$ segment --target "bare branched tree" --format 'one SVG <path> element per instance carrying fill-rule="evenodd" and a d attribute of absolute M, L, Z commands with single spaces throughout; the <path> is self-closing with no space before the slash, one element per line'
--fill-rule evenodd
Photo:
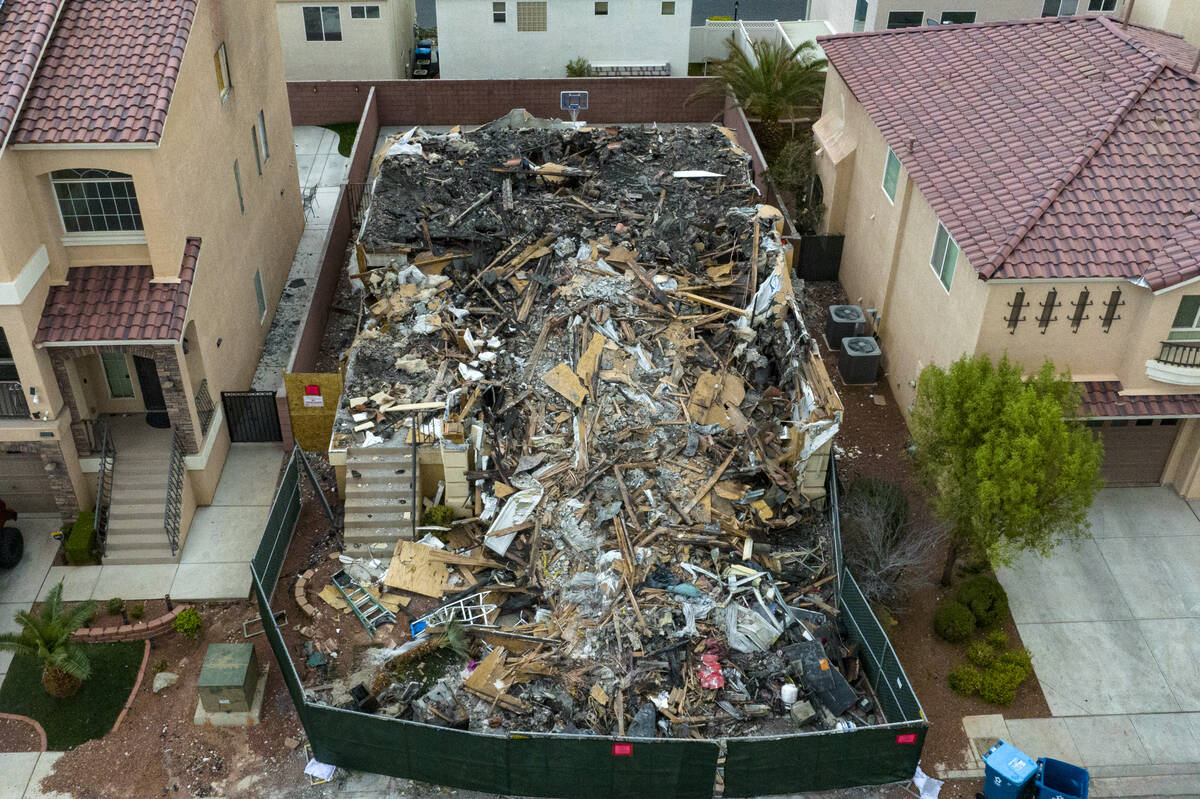
<path fill-rule="evenodd" d="M 867 599 L 893 609 L 902 608 L 911 593 L 929 584 L 932 579 L 931 564 L 936 557 L 944 537 L 944 529 L 936 522 L 913 522 L 910 518 L 907 500 L 899 487 L 872 481 L 872 486 L 853 486 L 841 506 L 841 512 L 844 556 Z"/>

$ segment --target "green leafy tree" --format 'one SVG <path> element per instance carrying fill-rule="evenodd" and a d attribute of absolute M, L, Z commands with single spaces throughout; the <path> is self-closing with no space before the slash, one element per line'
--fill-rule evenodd
<path fill-rule="evenodd" d="M 37 614 L 19 610 L 14 617 L 22 628 L 21 632 L 0 634 L 0 650 L 37 659 L 43 665 L 42 684 L 49 695 L 64 698 L 75 694 L 84 680 L 91 676 L 92 667 L 82 647 L 72 641 L 72 634 L 86 623 L 96 611 L 95 601 L 85 602 L 71 608 L 64 608 L 62 600 L 63 585 L 61 582 L 52 588 Z"/>
<path fill-rule="evenodd" d="M 1082 393 L 1067 374 L 1058 375 L 1048 359 L 1033 376 L 1024 379 L 1021 367 L 1004 356 L 996 365 L 985 355 L 961 357 L 946 370 L 932 365 L 922 372 L 910 421 L 918 473 L 933 496 L 933 510 L 949 527 L 950 543 L 941 582 L 949 586 L 956 560 L 965 553 L 1006 564 L 1020 550 L 1033 549 L 1045 555 L 1058 540 L 1079 537 L 1088 531 L 1087 512 L 1098 489 L 1102 447 L 1077 418 Z"/>
<path fill-rule="evenodd" d="M 577 78 L 589 77 L 591 74 L 591 66 L 589 62 L 586 58 L 580 57 L 567 62 L 566 69 L 566 76 Z"/>
<path fill-rule="evenodd" d="M 761 122 L 764 146 L 770 154 L 777 152 L 785 139 L 780 119 L 798 117 L 806 110 L 817 111 L 822 103 L 826 77 L 827 61 L 817 55 L 819 51 L 813 40 L 805 41 L 793 48 L 763 40 L 752 43 L 749 56 L 732 37 L 725 42 L 729 56 L 710 65 L 710 74 L 720 79 L 705 83 L 690 99 L 715 96 L 724 97 L 731 90 L 737 105 Z"/>

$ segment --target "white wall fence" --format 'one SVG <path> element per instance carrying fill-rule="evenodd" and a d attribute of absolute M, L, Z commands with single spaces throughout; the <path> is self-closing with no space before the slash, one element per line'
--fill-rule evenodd
<path fill-rule="evenodd" d="M 782 43 L 790 49 L 795 46 L 778 20 L 752 20 L 722 21 L 708 20 L 704 26 L 691 27 L 689 57 L 689 62 L 702 62 L 722 59 L 727 56 L 726 41 L 732 36 L 740 49 L 747 54 L 752 63 L 757 63 L 751 47 L 751 43 L 765 40 L 776 45 Z"/>

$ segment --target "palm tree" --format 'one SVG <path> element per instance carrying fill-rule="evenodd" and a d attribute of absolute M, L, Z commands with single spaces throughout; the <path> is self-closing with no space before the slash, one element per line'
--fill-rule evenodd
<path fill-rule="evenodd" d="M 721 80 L 708 82 L 689 99 L 707 96 L 724 96 L 731 90 L 737 105 L 761 122 L 765 147 L 772 155 L 778 150 L 784 139 L 780 118 L 796 118 L 805 109 L 819 109 L 823 99 L 827 61 L 819 57 L 815 42 L 808 40 L 790 49 L 782 43 L 774 43 L 763 40 L 751 43 L 751 53 L 742 50 L 731 36 L 726 42 L 728 57 L 713 64 L 710 73 Z"/>
<path fill-rule="evenodd" d="M 86 623 L 96 610 L 96 602 L 89 601 L 68 609 L 63 606 L 62 598 L 63 584 L 61 582 L 52 588 L 37 615 L 26 611 L 17 611 L 15 618 L 22 627 L 21 633 L 0 633 L 0 650 L 35 658 L 43 664 L 42 684 L 49 695 L 60 698 L 69 697 L 75 694 L 84 680 L 91 675 L 92 667 L 82 648 L 72 641 L 72 634 Z"/>

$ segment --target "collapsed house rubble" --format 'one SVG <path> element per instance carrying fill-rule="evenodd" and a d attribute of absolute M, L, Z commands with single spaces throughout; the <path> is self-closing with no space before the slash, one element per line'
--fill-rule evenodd
<path fill-rule="evenodd" d="M 824 511 L 826 469 L 842 409 L 798 309 L 803 289 L 792 278 L 778 210 L 759 203 L 746 156 L 730 131 L 714 126 L 579 129 L 513 114 L 504 123 L 434 136 L 417 128 L 387 142 L 378 154 L 351 273 L 364 298 L 359 333 L 345 358 L 345 386 L 329 450 L 352 515 L 386 517 L 375 504 L 352 509 L 350 497 L 372 480 L 383 481 L 369 502 L 382 503 L 388 491 L 412 491 L 411 523 L 382 523 L 372 536 L 347 541 L 319 613 L 355 613 L 373 641 L 336 681 L 309 675 L 313 700 L 462 729 L 565 732 L 632 736 L 713 737 L 848 728 L 885 721 L 838 623 L 831 529 Z"/>

